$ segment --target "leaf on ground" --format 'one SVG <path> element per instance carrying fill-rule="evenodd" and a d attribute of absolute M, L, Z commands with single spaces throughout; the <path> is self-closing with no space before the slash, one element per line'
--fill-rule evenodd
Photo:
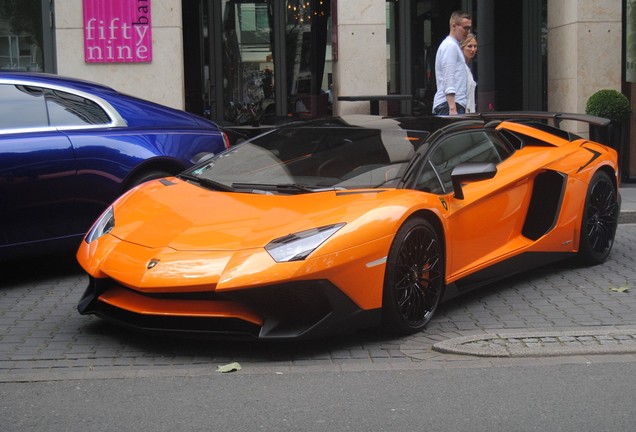
<path fill-rule="evenodd" d="M 618 287 L 613 287 L 609 289 L 612 291 L 621 293 L 625 293 L 629 292 L 629 286 L 625 285 Z"/>
<path fill-rule="evenodd" d="M 226 373 L 233 372 L 241 370 L 241 366 L 238 362 L 234 362 L 229 364 L 220 366 L 217 367 L 217 372 L 222 373 Z"/>

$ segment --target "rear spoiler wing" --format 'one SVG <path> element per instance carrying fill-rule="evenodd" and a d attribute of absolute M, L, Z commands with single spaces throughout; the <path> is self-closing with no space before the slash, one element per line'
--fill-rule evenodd
<path fill-rule="evenodd" d="M 560 123 L 565 120 L 577 121 L 586 123 L 589 125 L 605 127 L 609 126 L 611 121 L 606 118 L 585 114 L 554 112 L 526 111 L 521 111 L 517 112 L 489 112 L 479 113 L 474 116 L 487 120 L 544 120 L 554 127 L 560 128 Z"/>

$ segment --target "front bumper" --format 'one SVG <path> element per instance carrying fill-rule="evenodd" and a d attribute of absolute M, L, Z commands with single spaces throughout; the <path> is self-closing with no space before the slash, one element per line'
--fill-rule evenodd
<path fill-rule="evenodd" d="M 219 295 L 213 291 L 190 293 L 150 294 L 138 292 L 119 285 L 111 279 L 97 279 L 91 277 L 87 288 L 78 305 L 80 314 L 93 314 L 110 322 L 142 332 L 240 339 L 306 339 L 351 332 L 361 328 L 379 325 L 381 317 L 380 309 L 362 310 L 347 296 L 329 281 L 317 280 L 284 283 L 277 285 L 225 292 Z"/>

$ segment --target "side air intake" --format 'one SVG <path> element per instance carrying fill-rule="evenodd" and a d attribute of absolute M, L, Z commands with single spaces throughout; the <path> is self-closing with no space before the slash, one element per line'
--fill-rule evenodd
<path fill-rule="evenodd" d="M 556 224 L 561 207 L 566 184 L 566 176 L 558 172 L 552 171 L 548 171 L 538 175 L 534 182 L 531 200 L 525 222 L 521 233 L 526 237 L 532 240 L 536 240 L 551 230 Z"/>

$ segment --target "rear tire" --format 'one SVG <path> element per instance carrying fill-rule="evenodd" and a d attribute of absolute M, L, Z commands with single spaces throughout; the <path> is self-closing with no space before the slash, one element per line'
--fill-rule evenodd
<path fill-rule="evenodd" d="M 612 247 L 618 222 L 619 210 L 617 194 L 613 183 L 610 177 L 606 172 L 598 171 L 592 178 L 588 188 L 582 220 L 578 257 L 579 263 L 586 266 L 596 265 L 605 261 L 609 255 Z"/>
<path fill-rule="evenodd" d="M 398 231 L 391 246 L 387 261 L 383 293 L 383 324 L 387 329 L 402 334 L 411 334 L 422 330 L 433 316 L 442 297 L 444 286 L 445 257 L 442 243 L 436 230 L 426 219 L 416 217 L 406 221 Z"/>

